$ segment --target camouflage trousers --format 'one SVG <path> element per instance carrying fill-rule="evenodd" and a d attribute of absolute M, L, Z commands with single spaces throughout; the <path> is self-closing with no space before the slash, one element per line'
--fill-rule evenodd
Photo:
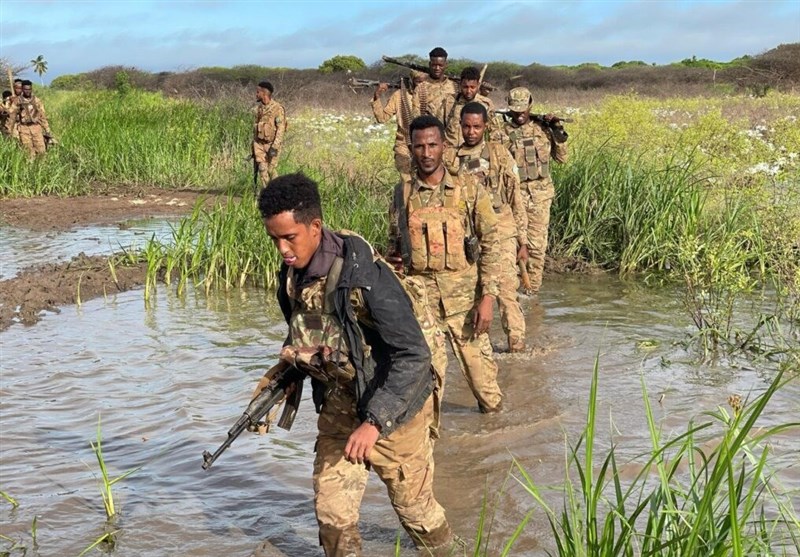
<path fill-rule="evenodd" d="M 552 180 L 548 178 L 522 183 L 522 191 L 528 215 L 527 241 L 529 258 L 527 264 L 527 268 L 533 292 L 538 292 L 542 282 L 542 278 L 548 241 L 548 232 L 550 216 L 550 209 L 555 193 Z"/>
<path fill-rule="evenodd" d="M 524 347 L 526 330 L 525 321 L 518 298 L 519 278 L 517 271 L 517 240 L 515 236 L 503 241 L 500 265 L 501 276 L 499 282 L 499 293 L 497 300 L 500 311 L 501 323 L 503 330 L 507 336 L 510 350 L 518 349 Z"/>
<path fill-rule="evenodd" d="M 20 124 L 16 126 L 20 143 L 27 152 L 30 157 L 46 153 L 46 146 L 42 126 L 38 124 L 34 124 L 26 125 Z"/>
<path fill-rule="evenodd" d="M 274 156 L 270 156 L 268 152 L 272 144 L 261 141 L 253 141 L 253 153 L 254 159 L 257 165 L 261 182 L 264 186 L 271 180 L 278 177 L 277 169 L 279 153 Z"/>
<path fill-rule="evenodd" d="M 430 397 L 418 414 L 384 438 L 379 438 L 369 456 L 370 465 L 386 486 L 391 503 L 404 528 L 424 554 L 447 554 L 454 541 L 444 510 L 434 497 L 433 488 L 434 461 L 429 426 L 433 418 L 433 401 Z M 344 449 L 349 436 L 360 424 L 356 411 L 356 400 L 348 389 L 340 388 L 329 393 L 319 416 L 313 479 L 315 498 L 315 509 L 320 531 L 320 542 L 327 557 L 362 556 L 361 541 L 358 529 L 359 509 L 370 471 L 365 465 L 353 464 L 344 458 Z"/>

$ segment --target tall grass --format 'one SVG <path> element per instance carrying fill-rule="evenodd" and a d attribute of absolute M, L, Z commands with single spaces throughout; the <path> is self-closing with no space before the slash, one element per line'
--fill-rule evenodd
<path fill-rule="evenodd" d="M 561 491 L 562 505 L 558 508 L 549 503 L 546 490 L 516 461 L 516 479 L 547 517 L 553 537 L 557 555 L 561 557 L 607 556 L 772 555 L 784 555 L 800 551 L 800 520 L 792 502 L 797 494 L 785 491 L 768 463 L 771 440 L 776 434 L 800 430 L 800 423 L 787 421 L 778 426 L 756 427 L 757 422 L 765 413 L 771 396 L 787 381 L 779 371 L 764 393 L 751 401 L 731 400 L 732 415 L 722 408 L 706 413 L 700 423 L 690 422 L 684 434 L 664 440 L 651 408 L 646 387 L 642 381 L 645 414 L 652 445 L 649 454 L 643 455 L 641 472 L 629 483 L 621 479 L 615 444 L 601 461 L 596 460 L 595 446 L 599 365 L 595 360 L 585 430 L 575 444 L 569 445 L 566 463 L 566 481 Z M 709 450 L 703 443 L 710 435 L 719 441 Z"/>
<path fill-rule="evenodd" d="M 101 475 L 100 488 L 107 519 L 111 520 L 115 518 L 117 513 L 114 497 L 113 486 L 117 483 L 123 480 L 140 469 L 141 467 L 134 468 L 116 477 L 112 478 L 109 473 L 102 449 L 102 434 L 100 417 L 98 417 L 98 422 L 96 436 L 96 442 L 90 442 L 90 445 L 96 457 Z"/>

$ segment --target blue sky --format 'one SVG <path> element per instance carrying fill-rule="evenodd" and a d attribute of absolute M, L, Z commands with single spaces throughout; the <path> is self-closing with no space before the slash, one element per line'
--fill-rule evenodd
<path fill-rule="evenodd" d="M 782 43 L 800 42 L 800 0 L 786 0 L 512 1 L 334 2 L 179 1 L 109 0 L 102 2 L 65 0 L 61 1 L 0 0 L 0 56 L 21 65 L 42 53 L 50 65 L 47 78 L 119 64 L 154 71 L 179 71 L 205 66 L 259 65 L 310 68 L 337 54 L 353 54 L 371 63 L 386 55 L 414 53 L 424 56 L 434 46 L 444 46 L 453 58 L 465 57 L 481 61 L 506 60 L 525 64 L 536 62 L 549 65 L 594 62 L 609 65 L 622 59 L 666 63 L 693 56 L 727 61 L 743 54 L 756 54 Z"/>

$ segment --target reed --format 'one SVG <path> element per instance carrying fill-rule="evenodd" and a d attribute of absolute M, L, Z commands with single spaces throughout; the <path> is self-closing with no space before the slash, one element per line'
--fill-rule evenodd
<path fill-rule="evenodd" d="M 96 457 L 101 474 L 100 483 L 100 489 L 103 501 L 107 519 L 110 520 L 114 519 L 117 513 L 114 497 L 113 488 L 115 484 L 141 469 L 141 466 L 130 470 L 116 477 L 112 478 L 109 473 L 105 460 L 102 448 L 102 439 L 101 420 L 98 415 L 98 422 L 95 442 L 90 441 L 90 445 Z"/>
<path fill-rule="evenodd" d="M 652 444 L 650 453 L 642 456 L 644 463 L 639 474 L 629 483 L 620 478 L 615 444 L 600 462 L 595 457 L 597 400 L 599 363 L 595 360 L 585 429 L 577 442 L 568 446 L 565 484 L 560 491 L 563 502 L 559 509 L 551 505 L 545 491 L 517 460 L 515 478 L 531 496 L 535 506 L 546 513 L 558 556 L 618 555 L 622 556 L 751 555 L 777 555 L 800 550 L 800 520 L 792 503 L 793 493 L 785 491 L 768 465 L 770 439 L 780 432 L 800 429 L 800 423 L 788 422 L 777 426 L 756 428 L 756 422 L 764 414 L 771 397 L 787 380 L 778 372 L 764 393 L 750 401 L 731 398 L 732 415 L 722 407 L 705 414 L 700 422 L 690 422 L 685 433 L 665 441 L 654 417 L 646 387 L 642 381 L 645 414 Z M 709 434 L 719 435 L 719 442 L 710 450 L 700 442 Z"/>

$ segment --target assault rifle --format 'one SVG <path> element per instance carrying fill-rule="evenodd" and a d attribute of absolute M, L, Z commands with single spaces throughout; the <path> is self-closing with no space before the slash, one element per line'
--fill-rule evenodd
<path fill-rule="evenodd" d="M 270 379 L 268 384 L 261 391 L 250 403 L 242 415 L 227 433 L 227 438 L 217 450 L 212 454 L 207 451 L 203 451 L 203 462 L 202 467 L 205 471 L 210 468 L 218 457 L 226 450 L 239 435 L 247 429 L 252 429 L 258 426 L 260 422 L 275 405 L 282 401 L 286 395 L 285 390 L 291 385 L 303 379 L 304 374 L 292 366 L 278 364 L 277 369 Z M 288 429 L 294 417 L 301 393 L 300 382 L 291 396 L 293 400 L 288 403 L 277 426 Z"/>
<path fill-rule="evenodd" d="M 429 67 L 419 64 L 398 59 L 383 55 L 382 60 L 386 62 L 413 70 L 420 71 L 429 74 Z M 490 92 L 496 88 L 487 82 L 482 80 L 481 85 L 481 90 L 483 91 Z M 461 80 L 460 76 L 448 74 L 445 77 L 450 80 L 460 84 Z"/>
<path fill-rule="evenodd" d="M 353 89 L 365 88 L 370 87 L 376 87 L 382 82 L 375 80 L 363 79 L 351 77 L 347 80 L 347 84 Z M 390 89 L 400 89 L 402 84 L 398 83 L 389 83 L 388 85 Z"/>
<path fill-rule="evenodd" d="M 544 128 L 551 131 L 555 140 L 559 143 L 565 142 L 568 138 L 568 134 L 564 128 L 562 123 L 571 123 L 575 120 L 568 118 L 563 118 L 556 116 L 550 116 L 543 114 L 529 113 L 530 119 Z M 495 109 L 495 114 L 501 115 L 506 120 L 510 119 L 511 110 L 506 108 Z"/>

